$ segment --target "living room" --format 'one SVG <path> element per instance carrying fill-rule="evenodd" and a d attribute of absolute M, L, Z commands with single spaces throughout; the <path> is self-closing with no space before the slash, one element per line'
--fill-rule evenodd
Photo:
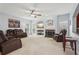
<path fill-rule="evenodd" d="M 0 34 L 1 36 L 0 38 L 1 38 L 1 41 L 0 42 L 1 44 L 0 45 L 1 54 L 4 55 L 6 54 L 6 55 L 76 55 L 76 54 L 79 54 L 79 46 L 78 45 L 79 44 L 79 41 L 77 41 L 77 44 L 74 45 L 74 49 L 72 48 L 72 44 L 71 47 L 70 46 L 68 46 L 69 48 L 66 48 L 65 51 L 63 50 L 64 49 L 63 47 L 63 44 L 62 43 L 63 43 L 63 36 L 59 36 L 61 31 L 62 32 L 63 29 L 66 29 L 67 33 L 66 33 L 66 37 L 73 37 L 73 39 L 77 39 L 78 40 L 78 35 L 77 35 L 77 32 L 78 32 L 78 26 L 76 25 L 76 20 L 73 19 L 76 19 L 77 16 L 78 16 L 78 13 L 79 13 L 79 4 L 78 3 L 2 3 L 0 4 L 0 31 L 1 33 Z M 68 45 L 70 45 L 72 43 L 72 40 L 70 40 L 71 43 L 70 44 L 68 43 Z M 76 42 L 76 40 L 73 40 L 73 42 Z M 9 41 L 9 39 L 13 39 Z M 72 39 L 72 38 L 69 38 L 69 39 Z M 74 38 L 75 36 L 76 38 Z M 76 47 L 78 48 L 76 49 Z M 54 7 L 54 6 L 56 6 Z M 77 26 L 77 28 L 76 27 Z M 6 38 L 6 37 L 8 37 Z M 5 40 L 3 41 L 3 40 Z M 5 42 L 5 41 L 7 41 Z M 77 23 L 78 24 L 78 23 Z M 76 30 L 77 29 L 77 30 Z M 76 33 L 76 34 L 75 34 Z M 59 34 L 59 35 L 58 34 Z M 63 34 L 64 35 L 64 34 Z M 6 36 L 6 37 L 5 36 Z M 7 43 L 6 42 L 7 42 Z M 77 45 L 77 46 L 76 46 Z M 71 48 L 72 48 L 72 49 Z"/>

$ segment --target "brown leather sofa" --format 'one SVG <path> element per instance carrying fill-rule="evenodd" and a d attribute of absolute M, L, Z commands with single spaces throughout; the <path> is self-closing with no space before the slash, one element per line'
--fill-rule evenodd
<path fill-rule="evenodd" d="M 2 55 L 8 54 L 9 53 L 13 51 L 22 47 L 22 44 L 20 39 L 18 38 L 13 38 L 8 36 L 8 37 L 5 36 L 3 32 L 3 31 L 0 30 L 0 51 Z"/>
<path fill-rule="evenodd" d="M 8 29 L 6 32 L 6 36 L 12 36 L 10 37 L 20 38 L 27 37 L 27 33 L 23 32 L 23 30 L 21 29 Z"/>
<path fill-rule="evenodd" d="M 18 36 L 20 38 L 27 37 L 27 33 L 24 33 L 22 29 L 14 29 L 14 35 L 17 39 Z"/>

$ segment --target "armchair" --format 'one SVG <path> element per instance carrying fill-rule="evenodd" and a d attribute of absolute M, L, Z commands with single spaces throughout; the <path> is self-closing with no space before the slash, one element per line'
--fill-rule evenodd
<path fill-rule="evenodd" d="M 58 42 L 63 42 L 63 30 L 61 30 L 59 34 L 55 34 L 54 37 L 54 39 Z"/>

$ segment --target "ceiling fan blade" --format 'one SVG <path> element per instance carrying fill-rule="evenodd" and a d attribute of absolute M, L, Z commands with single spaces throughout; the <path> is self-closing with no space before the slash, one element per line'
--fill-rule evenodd
<path fill-rule="evenodd" d="M 43 16 L 40 14 L 32 14 L 38 16 Z"/>
<path fill-rule="evenodd" d="M 31 13 L 32 15 L 35 10 L 32 10 Z"/>

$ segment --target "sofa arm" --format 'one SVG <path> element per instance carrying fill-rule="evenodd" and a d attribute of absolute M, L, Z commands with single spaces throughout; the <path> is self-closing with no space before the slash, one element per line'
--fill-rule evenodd
<path fill-rule="evenodd" d="M 13 38 L 15 39 L 12 39 L 2 43 L 0 46 L 1 46 L 1 52 L 2 54 L 6 54 L 11 52 L 17 49 L 22 47 L 22 44 L 20 39 L 19 39 Z"/>

